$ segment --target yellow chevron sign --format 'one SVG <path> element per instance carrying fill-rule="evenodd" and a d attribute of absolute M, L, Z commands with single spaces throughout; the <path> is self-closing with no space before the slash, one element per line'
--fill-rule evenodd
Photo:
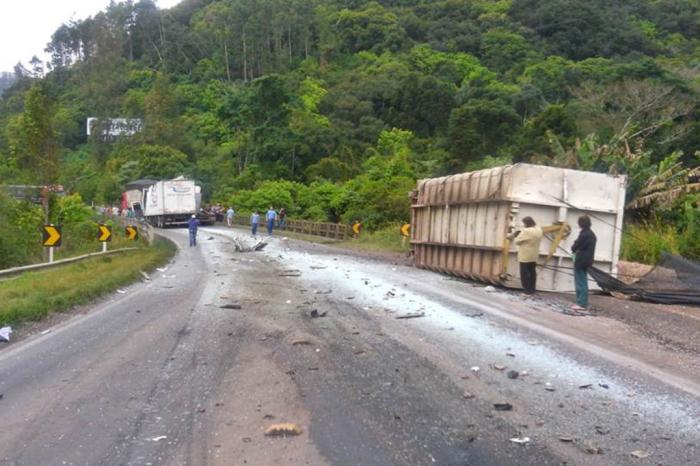
<path fill-rule="evenodd" d="M 400 232 L 402 236 L 407 237 L 411 236 L 410 235 L 410 224 L 407 223 L 407 224 L 402 225 L 401 229 L 400 227 Z"/>
<path fill-rule="evenodd" d="M 60 227 L 52 225 L 43 225 L 43 246 L 48 247 L 57 247 L 61 245 L 61 240 L 62 236 Z"/>
<path fill-rule="evenodd" d="M 99 224 L 98 227 L 98 241 L 103 242 L 107 242 L 111 241 L 112 231 L 111 232 L 111 227 L 108 226 L 103 224 Z"/>
<path fill-rule="evenodd" d="M 127 226 L 126 228 L 125 226 L 125 231 L 127 239 L 132 240 L 137 240 L 139 235 L 138 234 L 138 228 L 135 226 Z"/>

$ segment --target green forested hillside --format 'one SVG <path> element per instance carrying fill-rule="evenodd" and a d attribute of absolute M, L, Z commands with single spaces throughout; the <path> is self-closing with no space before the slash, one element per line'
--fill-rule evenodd
<path fill-rule="evenodd" d="M 211 200 L 234 204 L 244 210 L 272 203 L 286 206 L 293 216 L 344 221 L 362 218 L 369 228 L 408 218 L 407 193 L 418 178 L 519 161 L 628 173 L 631 177 L 629 200 L 640 198 L 633 213 L 638 218 L 665 217 L 681 232 L 696 226 L 697 196 L 672 189 L 693 183 L 700 149 L 700 4 L 694 0 L 346 0 L 186 0 L 170 10 L 159 11 L 150 0 L 117 2 L 93 18 L 67 23 L 54 33 L 48 46 L 52 62 L 20 70 L 14 85 L 5 92 L 0 109 L 0 174 L 5 181 L 41 183 L 58 181 L 90 201 L 115 201 L 124 182 L 141 177 L 165 177 L 183 173 L 199 179 Z M 105 143 L 85 135 L 86 117 L 144 118 L 144 129 L 136 136 Z"/>

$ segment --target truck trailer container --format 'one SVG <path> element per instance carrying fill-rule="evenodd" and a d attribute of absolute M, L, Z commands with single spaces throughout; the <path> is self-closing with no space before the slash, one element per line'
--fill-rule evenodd
<path fill-rule="evenodd" d="M 143 190 L 143 203 L 145 219 L 154 226 L 163 227 L 170 225 L 185 225 L 190 217 L 198 213 L 198 199 L 200 188 L 196 186 L 194 181 L 180 177 L 170 180 L 159 181 Z"/>
<path fill-rule="evenodd" d="M 519 268 L 516 249 L 507 234 L 521 226 L 521 218 L 531 216 L 546 232 L 540 247 L 537 272 L 537 290 L 573 291 L 571 247 L 578 233 L 577 218 L 585 213 L 591 217 L 593 230 L 597 237 L 594 266 L 609 273 L 616 274 L 620 246 L 625 197 L 626 177 L 528 164 L 516 164 L 438 178 L 419 180 L 416 191 L 412 193 L 411 243 L 416 266 L 424 268 L 513 288 L 520 288 Z"/>

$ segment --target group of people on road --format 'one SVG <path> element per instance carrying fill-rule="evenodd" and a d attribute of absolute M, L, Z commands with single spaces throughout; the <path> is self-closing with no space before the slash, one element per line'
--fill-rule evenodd
<path fill-rule="evenodd" d="M 591 229 L 591 221 L 589 216 L 583 215 L 578 218 L 578 224 L 580 232 L 571 249 L 574 266 L 574 282 L 576 293 L 576 304 L 571 308 L 577 311 L 585 311 L 588 307 L 588 269 L 593 266 L 597 238 Z M 532 217 L 527 216 L 522 219 L 523 227 L 516 230 L 509 234 L 508 238 L 514 242 L 517 247 L 517 258 L 519 265 L 521 283 L 525 294 L 531 295 L 536 291 L 537 273 L 537 260 L 543 233 L 542 229 L 538 227 Z"/>
<path fill-rule="evenodd" d="M 286 209 L 282 207 L 278 213 L 273 206 L 269 206 L 268 210 L 265 214 L 265 223 L 269 237 L 273 235 L 273 231 L 276 226 L 282 229 L 286 228 Z M 254 210 L 250 218 L 252 236 L 256 236 L 258 227 L 260 223 L 260 214 L 258 210 Z"/>

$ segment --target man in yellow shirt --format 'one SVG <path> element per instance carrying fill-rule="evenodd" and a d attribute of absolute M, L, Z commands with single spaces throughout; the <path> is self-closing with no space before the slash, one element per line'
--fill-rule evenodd
<path fill-rule="evenodd" d="M 520 274 L 521 282 L 524 292 L 529 295 L 534 294 L 536 287 L 537 276 L 536 275 L 536 268 L 540 245 L 543 235 L 542 229 L 536 225 L 535 221 L 530 216 L 522 218 L 523 228 L 509 235 L 509 239 L 513 239 L 518 249 L 518 260 L 520 268 Z"/>

